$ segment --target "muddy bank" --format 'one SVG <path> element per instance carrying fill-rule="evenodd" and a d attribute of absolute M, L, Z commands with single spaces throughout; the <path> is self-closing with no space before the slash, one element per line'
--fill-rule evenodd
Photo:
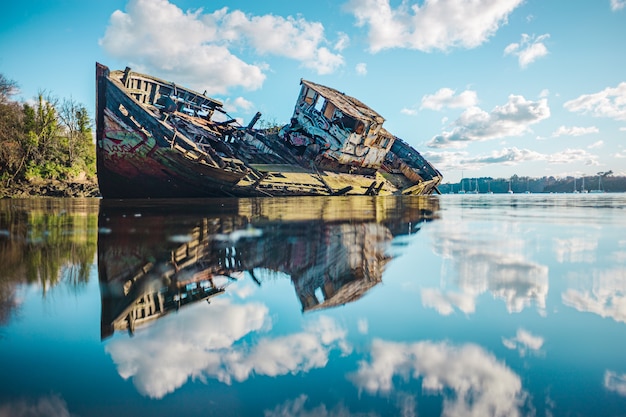
<path fill-rule="evenodd" d="M 0 198 L 16 198 L 39 197 L 100 197 L 100 194 L 97 182 L 88 180 L 72 182 L 53 180 L 48 181 L 26 182 L 15 183 L 8 187 L 4 187 L 0 186 Z"/>

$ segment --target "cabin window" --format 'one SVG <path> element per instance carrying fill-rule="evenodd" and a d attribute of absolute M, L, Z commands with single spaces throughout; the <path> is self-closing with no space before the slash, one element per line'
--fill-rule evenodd
<path fill-rule="evenodd" d="M 390 141 L 390 138 L 386 136 L 382 138 L 381 145 L 382 148 L 386 148 L 388 145 Z"/>
<path fill-rule="evenodd" d="M 306 90 L 305 95 L 305 99 L 304 97 L 305 102 L 309 104 L 313 104 L 315 99 L 316 94 L 315 91 L 307 87 Z"/>
<path fill-rule="evenodd" d="M 324 115 L 327 119 L 332 120 L 335 111 L 335 107 L 331 102 L 327 102 L 326 106 L 324 110 Z"/>
<path fill-rule="evenodd" d="M 318 99 L 315 105 L 315 109 L 319 112 L 321 113 L 326 102 L 325 98 L 321 97 L 323 96 L 318 96 Z"/>
<path fill-rule="evenodd" d="M 349 116 L 345 115 L 341 118 L 341 124 L 342 122 L 344 128 L 351 131 L 354 131 L 358 122 L 357 120 Z"/>
<path fill-rule="evenodd" d="M 364 130 L 365 127 L 363 123 L 359 121 L 357 121 L 354 130 L 355 133 L 359 135 L 363 134 Z"/>

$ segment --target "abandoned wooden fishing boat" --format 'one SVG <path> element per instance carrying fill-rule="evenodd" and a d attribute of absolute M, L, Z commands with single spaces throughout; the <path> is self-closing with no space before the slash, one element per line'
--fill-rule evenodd
<path fill-rule="evenodd" d="M 97 170 L 100 192 L 104 198 L 139 198 L 253 196 L 354 195 L 424 195 L 436 192 L 442 176 L 418 151 L 383 128 L 384 118 L 360 101 L 331 88 L 303 80 L 290 123 L 276 132 L 253 128 L 261 116 L 258 112 L 248 125 L 243 126 L 227 116 L 220 102 L 205 95 L 149 75 L 133 72 L 129 67 L 122 71 L 110 71 L 106 66 L 96 63 L 96 126 Z"/>

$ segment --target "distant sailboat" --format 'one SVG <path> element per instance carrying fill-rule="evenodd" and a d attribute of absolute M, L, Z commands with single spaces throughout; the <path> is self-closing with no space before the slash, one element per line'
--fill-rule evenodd
<path fill-rule="evenodd" d="M 574 177 L 574 186 L 573 193 L 579 193 L 579 191 L 577 189 L 576 181 L 576 177 Z"/>
<path fill-rule="evenodd" d="M 511 179 L 509 179 L 508 189 L 508 193 L 511 194 L 513 194 L 513 192 L 511 188 Z"/>
<path fill-rule="evenodd" d="M 598 189 L 591 190 L 588 192 L 593 193 L 604 193 L 604 191 L 601 184 L 602 173 L 599 173 L 598 176 Z"/>
<path fill-rule="evenodd" d="M 465 194 L 466 192 L 464 188 L 464 178 L 462 173 L 461 185 L 461 189 L 459 190 L 458 194 Z"/>
<path fill-rule="evenodd" d="M 475 179 L 475 189 L 472 191 L 470 192 L 473 194 L 479 194 L 478 179 Z"/>

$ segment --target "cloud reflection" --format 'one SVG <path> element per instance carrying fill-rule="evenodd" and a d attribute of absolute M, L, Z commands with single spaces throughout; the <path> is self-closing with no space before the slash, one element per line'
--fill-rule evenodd
<path fill-rule="evenodd" d="M 350 377 L 357 387 L 371 394 L 386 394 L 394 391 L 394 377 L 402 377 L 406 382 L 410 379 L 421 380 L 422 391 L 430 393 L 443 395 L 443 416 L 519 416 L 528 396 L 522 388 L 520 377 L 493 356 L 479 346 L 472 344 L 455 346 L 445 342 L 438 343 L 427 341 L 412 343 L 397 343 L 377 339 L 372 342 L 371 362 L 362 361 L 357 372 Z"/>
<path fill-rule="evenodd" d="M 129 339 L 115 339 L 107 345 L 106 349 L 117 366 L 118 372 L 124 379 L 132 378 L 133 383 L 141 394 L 154 398 L 160 398 L 182 386 L 189 378 L 204 381 L 211 378 L 229 384 L 234 380 L 244 382 L 251 374 L 273 376 L 298 373 L 325 366 L 331 349 L 337 348 L 345 354 L 350 351 L 346 338 L 346 332 L 334 320 L 323 316 L 309 323 L 302 332 L 276 338 L 262 338 L 252 345 L 242 342 L 243 338 L 253 333 L 267 330 L 272 326 L 267 307 L 260 303 L 233 304 L 227 299 L 212 301 L 210 314 L 205 314 L 197 308 L 182 309 L 177 315 L 165 318 Z M 195 307 L 208 307 L 203 304 Z"/>
<path fill-rule="evenodd" d="M 534 335 L 528 331 L 524 329 L 518 329 L 516 336 L 508 339 L 503 337 L 503 345 L 509 349 L 516 350 L 519 352 L 520 356 L 525 356 L 528 351 L 535 353 L 539 352 L 544 343 L 544 338 L 540 336 Z"/>
<path fill-rule="evenodd" d="M 308 396 L 304 394 L 292 400 L 288 400 L 271 410 L 267 410 L 263 413 L 265 417 L 345 417 L 375 417 L 379 414 L 371 413 L 351 413 L 344 404 L 339 404 L 330 409 L 329 410 L 325 404 L 321 404 L 313 408 L 307 408 L 306 404 L 308 400 Z"/>
<path fill-rule="evenodd" d="M 423 306 L 433 308 L 440 314 L 446 316 L 452 314 L 456 308 L 467 314 L 475 312 L 476 306 L 474 295 L 461 292 L 444 292 L 436 288 L 424 288 L 421 293 L 422 301 Z"/>
<path fill-rule="evenodd" d="M 39 398 L 34 401 L 18 400 L 5 404 L 0 404 L 0 417 L 70 417 L 70 412 L 68 411 L 66 402 L 60 397 L 56 395 L 52 395 Z"/>
<path fill-rule="evenodd" d="M 607 370 L 604 376 L 604 387 L 608 390 L 616 393 L 621 396 L 626 397 L 626 374 L 617 374 L 616 372 Z"/>
<path fill-rule="evenodd" d="M 583 238 L 576 237 L 567 239 L 561 239 L 557 238 L 553 239 L 553 247 L 556 254 L 556 258 L 559 263 L 594 263 L 596 260 L 596 253 L 598 246 L 598 241 L 587 236 Z"/>
<path fill-rule="evenodd" d="M 443 315 L 450 315 L 455 308 L 467 314 L 475 312 L 476 298 L 486 292 L 504 300 L 509 312 L 520 312 L 534 303 L 540 311 L 545 311 L 548 291 L 548 267 L 529 261 L 523 256 L 525 239 L 517 239 L 509 231 L 493 230 L 470 231 L 461 224 L 453 223 L 448 230 L 443 230 L 434 239 L 436 252 L 445 258 L 451 260 L 458 290 L 442 291 L 438 289 L 428 288 L 422 290 L 423 306 L 433 308 Z M 447 270 L 441 274 L 446 275 Z"/>
<path fill-rule="evenodd" d="M 581 289 L 568 289 L 562 295 L 562 300 L 565 305 L 572 307 L 579 311 L 594 313 L 604 318 L 608 317 L 618 322 L 626 323 L 626 268 L 616 268 L 611 270 L 599 271 L 594 271 L 591 273 L 582 273 L 573 277 L 587 284 Z"/>

